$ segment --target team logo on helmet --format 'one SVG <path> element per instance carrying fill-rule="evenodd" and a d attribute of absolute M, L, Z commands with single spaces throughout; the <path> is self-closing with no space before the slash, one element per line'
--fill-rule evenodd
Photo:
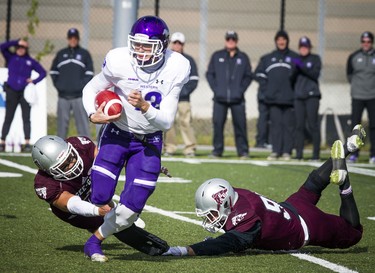
<path fill-rule="evenodd" d="M 218 192 L 212 195 L 212 197 L 218 205 L 221 205 L 227 196 L 227 193 L 228 189 L 226 188 L 222 190 L 221 190 Z"/>

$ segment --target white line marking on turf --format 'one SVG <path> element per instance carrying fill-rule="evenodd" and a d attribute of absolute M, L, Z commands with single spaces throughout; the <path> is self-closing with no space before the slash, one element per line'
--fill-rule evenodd
<path fill-rule="evenodd" d="M 306 254 L 298 253 L 293 253 L 289 254 L 300 259 L 308 261 L 314 263 L 331 270 L 335 272 L 344 273 L 359 273 L 356 271 L 350 270 L 350 269 L 343 266 L 338 265 L 319 258 L 311 256 Z"/>
<path fill-rule="evenodd" d="M 0 172 L 0 177 L 22 177 L 23 175 L 19 173 L 14 173 L 4 172 Z"/>
<path fill-rule="evenodd" d="M 375 222 L 375 217 L 367 217 L 367 219 L 372 220 L 374 220 Z"/>
<path fill-rule="evenodd" d="M 159 176 L 157 183 L 191 183 L 192 181 L 193 180 L 189 180 L 178 177 L 170 177 L 172 178 L 167 177 Z M 125 181 L 125 175 L 120 175 L 118 180 L 121 181 Z"/>
<path fill-rule="evenodd" d="M 305 254 L 300 254 L 292 253 L 291 255 L 296 257 L 316 264 L 329 269 L 335 272 L 342 273 L 359 273 L 356 271 L 354 271 L 342 266 L 337 265 L 333 263 Z M 196 220 L 185 217 L 172 212 L 163 210 L 158 208 L 147 205 L 144 206 L 147 211 L 157 213 L 174 219 L 183 221 L 195 224 L 201 226 L 201 221 Z M 37 170 L 29 167 L 6 160 L 0 158 L 0 163 L 7 166 L 16 168 L 31 173 L 36 174 Z M 118 201 L 120 196 L 116 195 L 112 198 Z"/>
<path fill-rule="evenodd" d="M 249 159 L 245 160 L 233 159 L 193 159 L 194 163 L 192 164 L 210 163 L 233 164 L 247 164 L 266 167 L 273 165 L 294 165 L 318 167 L 322 165 L 325 162 L 309 162 L 281 161 L 283 160 L 275 161 L 255 160 Z M 368 176 L 375 177 L 375 170 L 369 169 L 364 169 L 367 167 L 374 166 L 370 164 L 355 164 L 355 166 L 348 164 L 348 172 L 355 173 Z M 173 162 L 192 163 L 193 161 L 190 162 L 191 159 L 181 158 L 167 158 L 163 157 L 161 161 L 169 162 Z"/>
<path fill-rule="evenodd" d="M 30 168 L 30 167 L 13 162 L 8 160 L 0 159 L 0 164 L 10 167 L 11 167 L 24 171 L 34 174 L 38 173 L 37 172 L 37 169 Z"/>

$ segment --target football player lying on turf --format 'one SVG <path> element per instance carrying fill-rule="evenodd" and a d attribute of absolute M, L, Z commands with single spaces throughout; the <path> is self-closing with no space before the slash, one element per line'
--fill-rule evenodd
<path fill-rule="evenodd" d="M 115 204 L 113 203 L 99 207 L 90 203 L 91 194 L 90 189 L 91 181 L 90 177 L 91 167 L 97 153 L 96 145 L 87 137 L 71 137 L 64 141 L 61 137 L 50 135 L 41 138 L 32 146 L 32 159 L 39 169 L 34 180 L 34 189 L 39 198 L 48 202 L 53 213 L 62 220 L 78 228 L 86 229 L 92 233 L 104 222 L 103 218 L 112 208 Z M 115 234 L 118 239 L 128 245 L 140 251 L 149 255 L 159 255 L 167 250 L 169 246 L 165 241 L 133 224 L 131 227 Z M 164 168 L 163 173 L 168 174 L 168 170 Z"/>
<path fill-rule="evenodd" d="M 195 198 L 197 215 L 204 218 L 203 226 L 210 231 L 215 232 L 222 228 L 226 233 L 218 237 L 184 247 L 178 246 L 170 248 L 164 255 L 182 256 L 189 255 L 217 255 L 229 252 L 238 252 L 250 248 L 269 250 L 293 250 L 301 248 L 306 245 L 311 245 L 329 248 L 348 248 L 358 243 L 361 239 L 363 230 L 347 172 L 345 157 L 362 146 L 365 133 L 361 125 L 356 125 L 345 147 L 339 139 L 332 145 L 331 156 L 322 166 L 311 172 L 304 184 L 284 202 L 278 203 L 254 192 L 244 189 L 234 188 L 225 180 L 216 178 L 208 180 L 201 185 L 196 192 Z M 341 202 L 340 216 L 325 213 L 316 207 L 322 192 L 330 182 L 339 185 Z"/>

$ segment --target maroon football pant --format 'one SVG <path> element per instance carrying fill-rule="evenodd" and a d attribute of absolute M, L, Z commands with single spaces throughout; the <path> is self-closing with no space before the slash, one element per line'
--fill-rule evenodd
<path fill-rule="evenodd" d="M 339 216 L 326 213 L 319 209 L 316 205 L 320 198 L 319 195 L 308 190 L 302 186 L 298 191 L 290 196 L 286 201 L 296 208 L 301 217 L 304 219 L 308 227 L 310 239 L 308 245 L 319 246 L 329 248 L 348 248 L 358 243 L 362 237 L 363 229 L 361 225 L 355 228 L 343 218 Z"/>

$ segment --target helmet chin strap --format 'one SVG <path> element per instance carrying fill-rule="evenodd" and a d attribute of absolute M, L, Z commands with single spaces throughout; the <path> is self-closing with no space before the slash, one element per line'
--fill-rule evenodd
<path fill-rule="evenodd" d="M 163 55 L 162 60 L 155 64 L 151 66 L 145 67 L 141 67 L 141 69 L 145 72 L 149 74 L 153 73 L 158 70 L 161 66 L 163 66 L 165 59 Z"/>

